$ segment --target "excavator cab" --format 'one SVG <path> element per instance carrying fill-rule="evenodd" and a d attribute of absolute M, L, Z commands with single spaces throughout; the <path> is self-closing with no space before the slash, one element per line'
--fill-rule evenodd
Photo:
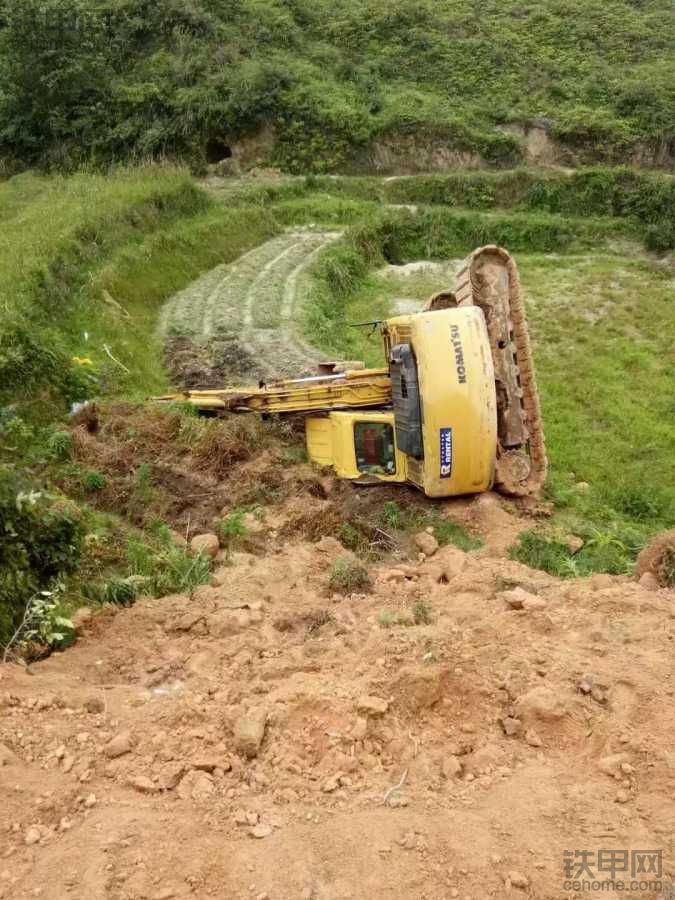
<path fill-rule="evenodd" d="M 380 411 L 335 411 L 306 418 L 307 449 L 310 459 L 319 464 L 333 467 L 339 477 L 364 482 L 411 482 L 433 498 L 485 491 L 492 485 L 497 434 L 497 412 L 494 373 L 484 315 L 479 308 L 469 307 L 444 309 L 396 317 L 383 324 L 384 347 L 388 358 L 391 383 L 390 408 Z"/>

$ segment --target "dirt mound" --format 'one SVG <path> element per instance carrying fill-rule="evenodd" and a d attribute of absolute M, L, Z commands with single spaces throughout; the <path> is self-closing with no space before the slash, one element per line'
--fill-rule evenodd
<path fill-rule="evenodd" d="M 641 552 L 638 556 L 635 569 L 637 577 L 641 579 L 646 576 L 654 578 L 656 584 L 662 587 L 675 587 L 675 528 L 656 536 Z"/>
<path fill-rule="evenodd" d="M 563 853 L 571 847 L 624 850 L 662 849 L 664 874 L 675 871 L 669 839 L 674 823 L 672 639 L 675 626 L 671 591 L 652 591 L 626 578 L 603 576 L 565 582 L 494 556 L 442 547 L 429 559 L 375 565 L 372 593 L 328 596 L 331 567 L 344 550 L 333 537 L 310 543 L 289 537 L 262 556 L 236 552 L 193 597 L 176 595 L 97 615 L 75 648 L 23 670 L 9 665 L 0 670 L 0 730 L 2 897 L 31 897 L 49 884 L 51 896 L 157 900 L 170 897 L 371 898 L 526 896 L 551 899 L 563 896 Z M 317 515 L 332 499 L 310 496 Z"/>

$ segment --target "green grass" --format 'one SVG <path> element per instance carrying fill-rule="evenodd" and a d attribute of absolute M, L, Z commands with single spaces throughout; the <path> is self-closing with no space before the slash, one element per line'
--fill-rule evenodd
<path fill-rule="evenodd" d="M 238 206 L 233 212 L 209 199 L 184 171 L 159 166 L 101 176 L 81 174 L 71 178 L 20 176 L 0 185 L 0 221 L 7 222 L 0 239 L 0 386 L 0 401 L 23 399 L 33 404 L 44 395 L 45 405 L 81 400 L 99 393 L 125 393 L 140 396 L 165 388 L 166 378 L 161 365 L 161 349 L 153 336 L 157 315 L 162 302 L 207 269 L 234 258 L 278 231 L 279 226 L 261 208 Z"/>

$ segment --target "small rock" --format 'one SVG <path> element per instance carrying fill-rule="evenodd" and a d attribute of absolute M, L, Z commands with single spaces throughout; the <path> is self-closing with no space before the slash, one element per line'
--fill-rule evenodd
<path fill-rule="evenodd" d="M 196 535 L 190 542 L 190 549 L 195 553 L 202 553 L 214 559 L 218 554 L 220 549 L 220 544 L 217 535 L 210 533 Z"/>
<path fill-rule="evenodd" d="M 113 759 L 121 756 L 131 751 L 133 745 L 132 736 L 130 731 L 124 731 L 114 736 L 103 749 L 104 754 L 109 758 Z"/>
<path fill-rule="evenodd" d="M 85 798 L 84 803 L 85 808 L 93 808 L 97 802 L 97 798 L 95 794 L 91 793 Z"/>
<path fill-rule="evenodd" d="M 449 779 L 461 777 L 463 766 L 459 759 L 453 755 L 445 756 L 441 763 L 441 772 L 444 778 Z"/>
<path fill-rule="evenodd" d="M 103 713 L 105 709 L 105 704 L 103 698 L 99 696 L 92 696 L 85 699 L 83 706 L 88 713 L 93 714 Z"/>
<path fill-rule="evenodd" d="M 75 756 L 71 754 L 66 754 L 63 758 L 61 766 L 63 772 L 66 774 L 70 773 L 74 766 L 76 761 Z"/>
<path fill-rule="evenodd" d="M 622 804 L 629 802 L 630 798 L 630 794 L 624 790 L 619 790 L 616 795 L 615 802 Z"/>
<path fill-rule="evenodd" d="M 357 702 L 357 710 L 365 715 L 375 717 L 382 716 L 387 712 L 389 705 L 386 700 L 371 695 L 367 695 L 359 698 Z"/>
<path fill-rule="evenodd" d="M 584 547 L 584 543 L 583 539 L 573 534 L 569 534 L 565 536 L 564 542 L 568 549 L 571 554 L 575 554 L 580 551 Z"/>
<path fill-rule="evenodd" d="M 562 702 L 551 689 L 541 686 L 530 690 L 516 701 L 519 716 L 526 722 L 536 720 L 547 722 L 554 722 L 564 717 L 566 710 Z"/>
<path fill-rule="evenodd" d="M 24 843 L 29 846 L 33 845 L 39 842 L 41 838 L 41 833 L 40 829 L 36 826 L 30 826 L 26 831 L 24 835 Z"/>
<path fill-rule="evenodd" d="M 529 879 L 521 873 L 516 871 L 510 871 L 508 874 L 508 879 L 513 887 L 522 890 L 526 890 L 529 886 Z"/>
<path fill-rule="evenodd" d="M 234 731 L 234 739 L 236 750 L 250 759 L 255 758 L 258 754 L 263 741 L 267 718 L 267 711 L 261 708 L 256 708 L 250 710 L 239 718 L 235 724 Z"/>
<path fill-rule="evenodd" d="M 339 779 L 339 775 L 334 775 L 327 779 L 323 784 L 321 790 L 325 793 L 332 793 L 339 787 L 340 783 Z"/>
<path fill-rule="evenodd" d="M 590 484 L 584 481 L 580 481 L 575 484 L 575 490 L 579 493 L 585 494 L 589 492 L 590 488 Z"/>
<path fill-rule="evenodd" d="M 368 722 L 367 718 L 361 717 L 357 717 L 356 722 L 351 731 L 351 737 L 355 740 L 363 740 L 366 738 L 368 731 Z"/>
<path fill-rule="evenodd" d="M 0 744 L 0 767 L 14 764 L 18 762 L 17 756 L 4 744 Z"/>
<path fill-rule="evenodd" d="M 543 599 L 519 587 L 511 589 L 500 592 L 497 596 L 506 602 L 509 607 L 516 610 L 542 608 L 547 605 Z"/>
<path fill-rule="evenodd" d="M 537 748 L 541 747 L 543 744 L 542 740 L 536 732 L 532 729 L 527 729 L 525 736 L 526 743 L 530 746 Z"/>
<path fill-rule="evenodd" d="M 155 793 L 160 790 L 159 786 L 156 784 L 147 776 L 140 775 L 138 776 L 133 776 L 128 780 L 129 785 L 142 793 Z"/>
<path fill-rule="evenodd" d="M 178 786 L 185 771 L 185 766 L 179 762 L 173 762 L 165 765 L 160 772 L 158 784 L 161 790 L 173 790 Z"/>
<path fill-rule="evenodd" d="M 629 759 L 628 755 L 624 753 L 616 753 L 604 757 L 598 760 L 597 766 L 601 772 L 610 777 L 616 778 L 621 774 L 623 764 L 628 763 Z"/>
<path fill-rule="evenodd" d="M 522 723 L 520 719 L 510 716 L 506 716 L 499 720 L 504 732 L 507 736 L 517 736 L 522 730 Z"/>
<path fill-rule="evenodd" d="M 398 842 L 400 846 L 404 849 L 409 850 L 415 849 L 418 843 L 417 838 L 413 830 L 407 832 L 400 838 Z"/>
<path fill-rule="evenodd" d="M 273 832 L 272 826 L 265 824 L 259 824 L 249 829 L 249 834 L 253 837 L 257 839 L 263 839 L 270 836 Z"/>
<path fill-rule="evenodd" d="M 414 536 L 414 542 L 418 549 L 427 557 L 433 556 L 439 548 L 439 543 L 435 537 L 425 531 L 419 533 Z"/>

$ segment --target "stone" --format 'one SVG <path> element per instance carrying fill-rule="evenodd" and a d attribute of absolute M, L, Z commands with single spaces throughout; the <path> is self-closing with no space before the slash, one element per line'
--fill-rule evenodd
<path fill-rule="evenodd" d="M 34 845 L 40 841 L 41 837 L 41 833 L 40 829 L 36 826 L 31 826 L 25 831 L 24 838 L 24 843 L 28 846 Z"/>
<path fill-rule="evenodd" d="M 265 824 L 259 824 L 249 829 L 249 834 L 253 837 L 257 839 L 263 839 L 270 836 L 273 832 L 272 826 Z"/>
<path fill-rule="evenodd" d="M 420 532 L 414 536 L 414 542 L 418 549 L 427 557 L 433 556 L 439 548 L 439 543 L 433 535 L 426 532 Z"/>
<path fill-rule="evenodd" d="M 530 592 L 526 591 L 519 587 L 500 592 L 497 596 L 505 602 L 512 609 L 520 610 L 527 608 L 526 603 L 530 608 L 534 608 L 540 603 L 544 606 L 546 605 L 545 601 Z"/>
<path fill-rule="evenodd" d="M 542 746 L 543 744 L 542 740 L 539 736 L 536 731 L 532 729 L 527 729 L 525 736 L 525 740 L 528 745 L 532 747 L 538 748 Z"/>
<path fill-rule="evenodd" d="M 196 535 L 190 542 L 190 549 L 195 553 L 202 553 L 213 559 L 218 555 L 220 548 L 220 544 L 217 535 L 210 533 Z"/>
<path fill-rule="evenodd" d="M 402 703 L 413 711 L 418 711 L 431 708 L 441 701 L 443 694 L 443 684 L 440 670 L 430 666 L 410 667 L 402 669 L 396 684 L 397 693 Z"/>
<path fill-rule="evenodd" d="M 580 551 L 584 547 L 584 543 L 583 539 L 573 534 L 569 534 L 564 537 L 564 542 L 568 549 L 571 554 L 575 554 Z"/>
<path fill-rule="evenodd" d="M 371 695 L 367 695 L 359 698 L 357 702 L 357 710 L 367 716 L 376 717 L 382 716 L 387 712 L 389 705 L 386 700 Z"/>
<path fill-rule="evenodd" d="M 360 716 L 356 720 L 355 724 L 351 731 L 351 737 L 355 740 L 363 740 L 366 738 L 368 730 L 368 719 Z"/>
<path fill-rule="evenodd" d="M 566 713 L 566 708 L 557 695 L 549 688 L 543 686 L 532 689 L 516 700 L 516 707 L 518 711 L 518 715 L 524 722 L 539 721 L 550 723 L 560 720 Z"/>
<path fill-rule="evenodd" d="M 133 743 L 132 736 L 130 731 L 123 731 L 114 737 L 104 746 L 103 751 L 107 758 L 114 759 L 128 753 L 132 750 Z"/>
<path fill-rule="evenodd" d="M 510 716 L 506 716 L 500 719 L 500 723 L 506 736 L 517 736 L 522 730 L 522 723 L 520 719 Z"/>
<path fill-rule="evenodd" d="M 590 488 L 590 484 L 584 481 L 580 481 L 575 484 L 575 490 L 579 493 L 585 494 L 589 492 Z"/>
<path fill-rule="evenodd" d="M 218 756 L 210 756 L 202 755 L 192 759 L 190 765 L 194 769 L 211 773 L 218 769 L 223 772 L 230 771 L 232 767 L 231 761 L 226 758 Z"/>
<path fill-rule="evenodd" d="M 249 759 L 255 758 L 258 754 L 263 741 L 267 719 L 267 712 L 262 708 L 255 708 L 250 710 L 236 721 L 234 729 L 234 741 L 236 750 Z"/>
<path fill-rule="evenodd" d="M 0 767 L 14 764 L 18 762 L 17 756 L 4 744 L 0 744 Z"/>
<path fill-rule="evenodd" d="M 159 785 L 153 782 L 148 776 L 140 775 L 136 776 L 132 776 L 127 783 L 141 793 L 155 793 L 160 790 Z"/>
<path fill-rule="evenodd" d="M 597 765 L 600 771 L 604 774 L 610 777 L 615 778 L 619 777 L 622 771 L 623 764 L 629 763 L 629 756 L 625 753 L 616 753 L 605 756 L 599 759 Z"/>
<path fill-rule="evenodd" d="M 508 874 L 508 879 L 512 887 L 514 887 L 520 890 L 526 890 L 529 886 L 529 879 L 521 873 L 516 871 L 510 871 Z"/>
<path fill-rule="evenodd" d="M 161 790 L 173 790 L 178 786 L 186 770 L 184 765 L 179 762 L 172 762 L 165 765 L 160 771 L 158 784 Z"/>
<path fill-rule="evenodd" d="M 447 546 L 442 548 L 435 556 L 435 563 L 440 565 L 442 572 L 442 576 L 445 581 L 450 581 L 461 574 L 466 567 L 467 555 L 464 551 L 452 546 Z"/>
<path fill-rule="evenodd" d="M 630 794 L 624 790 L 619 790 L 616 795 L 615 802 L 622 804 L 629 802 L 630 798 Z"/>
<path fill-rule="evenodd" d="M 461 776 L 463 767 L 459 759 L 453 755 L 448 755 L 442 759 L 441 766 L 441 772 L 444 778 L 449 780 L 453 778 L 457 778 Z"/>

